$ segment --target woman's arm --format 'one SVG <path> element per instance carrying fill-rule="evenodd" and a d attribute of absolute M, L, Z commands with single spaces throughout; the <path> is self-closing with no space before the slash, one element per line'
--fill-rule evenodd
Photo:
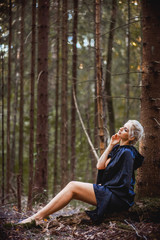
<path fill-rule="evenodd" d="M 116 134 L 112 136 L 111 139 L 111 140 L 108 146 L 104 152 L 99 159 L 97 165 L 97 169 L 105 169 L 108 164 L 110 160 L 109 158 L 108 160 L 108 156 L 109 154 L 112 150 L 114 146 L 118 143 L 119 143 L 120 140 L 118 135 Z"/>

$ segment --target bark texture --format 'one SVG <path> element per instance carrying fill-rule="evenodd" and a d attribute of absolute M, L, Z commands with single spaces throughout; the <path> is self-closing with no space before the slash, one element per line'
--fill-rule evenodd
<path fill-rule="evenodd" d="M 59 68 L 60 62 L 59 64 L 60 42 L 60 2 L 61 1 L 57 0 L 56 5 L 57 3 L 57 26 L 56 33 L 57 31 L 56 44 L 56 79 L 55 100 L 55 108 L 56 112 L 55 121 L 55 134 L 54 151 L 54 167 L 53 172 L 54 176 L 53 187 L 53 195 L 55 195 L 57 191 L 57 183 L 58 171 L 57 167 L 58 153 L 58 128 L 59 110 L 59 71 L 60 73 Z"/>
<path fill-rule="evenodd" d="M 2 130 L 1 129 L 2 141 L 2 168 L 1 185 L 2 193 L 1 197 L 2 195 L 1 203 L 4 204 L 5 188 L 5 153 L 4 155 L 5 151 L 5 147 L 4 142 L 5 138 L 4 127 L 4 54 L 2 51 L 1 56 L 1 73 L 2 71 L 1 80 L 1 98 L 2 104 L 1 108 L 2 112 L 2 120 L 1 124 Z"/>
<path fill-rule="evenodd" d="M 21 184 L 23 181 L 23 149 L 24 137 L 23 139 L 24 131 L 24 18 L 25 4 L 25 0 L 21 3 L 21 27 L 20 52 L 20 107 L 19 124 L 19 172 Z M 22 192 L 22 187 L 20 189 Z"/>
<path fill-rule="evenodd" d="M 68 35 L 68 16 L 67 12 L 68 6 L 68 2 L 67 0 L 63 0 L 62 3 L 62 70 L 61 97 L 61 177 L 61 188 L 62 188 L 67 184 L 68 178 L 68 102 L 67 104 L 68 99 L 67 95 L 68 91 L 68 80 L 67 73 L 68 65 L 67 67 L 68 53 L 68 49 L 67 45 L 68 39 L 67 33 Z"/>
<path fill-rule="evenodd" d="M 107 64 L 106 68 L 105 85 L 105 89 L 107 106 L 108 110 L 109 124 L 109 131 L 111 137 L 115 132 L 115 121 L 113 104 L 111 90 L 111 78 L 112 60 L 112 52 L 114 36 L 114 30 L 116 22 L 117 8 L 117 0 L 113 0 L 112 3 L 112 11 L 111 15 L 109 36 L 108 43 L 108 49 Z"/>
<path fill-rule="evenodd" d="M 7 160 L 6 183 L 6 188 L 7 198 L 9 198 L 10 186 L 10 176 L 11 178 L 10 169 L 10 109 L 11 91 L 11 51 L 12 33 L 12 4 L 11 0 L 9 2 L 9 37 L 8 54 L 8 78 L 7 85 L 8 89 L 7 102 Z"/>
<path fill-rule="evenodd" d="M 73 32 L 73 49 L 72 68 L 72 91 L 71 114 L 71 152 L 71 180 L 74 180 L 75 176 L 75 172 L 76 154 L 76 110 L 74 102 L 73 93 L 73 88 L 76 96 L 77 88 L 77 45 L 76 47 L 77 41 L 77 34 L 78 16 L 78 0 L 74 0 L 76 1 L 73 1 L 74 7 L 74 13 Z"/>
<path fill-rule="evenodd" d="M 142 84 L 141 107 L 141 121 L 145 131 L 145 137 L 141 144 L 141 153 L 144 155 L 145 159 L 141 169 L 139 170 L 137 180 L 137 190 L 138 196 L 160 196 L 160 136 L 160 90 L 159 92 L 160 86 L 160 26 L 160 2 L 157 0 L 152 1 L 150 0 L 142 0 L 141 4 L 142 8 L 142 20 L 143 42 L 143 53 L 142 76 Z"/>
<path fill-rule="evenodd" d="M 32 208 L 32 200 L 33 182 L 33 170 L 34 152 L 34 111 L 35 90 L 35 66 L 36 40 L 36 0 L 33 0 L 32 3 L 32 33 L 31 52 L 31 74 L 30 93 L 30 132 L 29 151 L 29 179 L 28 198 L 28 209 L 31 210 Z"/>
<path fill-rule="evenodd" d="M 99 138 L 100 154 L 102 154 L 104 150 L 104 134 L 103 117 L 103 113 L 102 94 L 102 66 L 101 62 L 100 43 L 100 24 L 101 6 L 101 0 L 96 0 L 95 5 L 96 10 L 95 15 L 96 34 L 96 72 L 97 90 L 97 103 L 98 121 L 98 132 Z"/>
<path fill-rule="evenodd" d="M 35 174 L 35 191 L 42 196 L 42 200 L 47 195 L 47 191 L 48 171 L 47 167 L 48 159 L 48 43 L 49 21 L 49 0 L 44 1 L 40 0 L 38 2 L 38 82 L 37 105 L 37 137 L 36 141 L 37 149 L 37 156 Z"/>

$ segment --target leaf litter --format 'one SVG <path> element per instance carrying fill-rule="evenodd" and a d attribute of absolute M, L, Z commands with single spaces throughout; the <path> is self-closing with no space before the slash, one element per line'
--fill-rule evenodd
<path fill-rule="evenodd" d="M 28 212 L 24 211 L 21 213 L 19 213 L 16 207 L 12 204 L 8 204 L 0 207 L 0 240 L 7 240 L 11 239 L 24 240 L 48 240 L 52 239 L 54 240 L 58 239 L 63 240 L 93 240 L 117 240 L 121 239 L 126 240 L 142 240 L 140 239 L 149 240 L 160 240 L 160 222 L 149 221 L 151 222 L 139 221 L 138 221 L 133 218 L 132 220 L 129 215 L 127 219 L 123 214 L 118 218 L 112 215 L 105 219 L 105 221 L 99 225 L 93 224 L 84 211 L 85 209 L 81 207 L 76 208 L 72 206 L 66 207 L 62 210 L 55 214 L 51 215 L 49 219 L 44 219 L 43 223 L 39 226 L 35 226 L 27 227 L 15 225 L 19 220 L 27 217 L 34 213 L 36 209 L 32 212 Z"/>

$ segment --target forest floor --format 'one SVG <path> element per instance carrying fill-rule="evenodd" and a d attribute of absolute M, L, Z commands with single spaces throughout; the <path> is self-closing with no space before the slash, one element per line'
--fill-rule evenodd
<path fill-rule="evenodd" d="M 116 240 L 120 239 L 125 240 L 135 240 L 139 239 L 152 240 L 160 240 L 160 201 L 159 199 L 152 201 L 148 199 L 148 200 L 136 203 L 134 207 L 132 207 L 130 211 L 116 214 L 112 214 L 108 215 L 105 221 L 99 225 L 96 225 L 92 223 L 84 211 L 88 208 L 85 206 L 74 207 L 72 204 L 57 213 L 50 216 L 50 219 L 44 219 L 42 226 L 20 226 L 15 224 L 21 219 L 24 219 L 32 214 L 38 209 L 33 209 L 33 212 L 28 212 L 24 211 L 20 213 L 17 210 L 16 206 L 13 204 L 8 204 L 0 207 L 0 240 L 7 240 L 11 239 L 24 240 L 47 240 L 51 239 L 55 240 L 57 239 L 64 240 L 110 240 L 108 239 Z"/>

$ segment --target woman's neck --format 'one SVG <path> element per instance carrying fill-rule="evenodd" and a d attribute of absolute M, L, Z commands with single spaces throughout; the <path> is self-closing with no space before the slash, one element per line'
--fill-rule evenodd
<path fill-rule="evenodd" d="M 121 139 L 120 144 L 120 146 L 126 145 L 130 145 L 128 140 L 126 141 L 122 141 Z"/>

